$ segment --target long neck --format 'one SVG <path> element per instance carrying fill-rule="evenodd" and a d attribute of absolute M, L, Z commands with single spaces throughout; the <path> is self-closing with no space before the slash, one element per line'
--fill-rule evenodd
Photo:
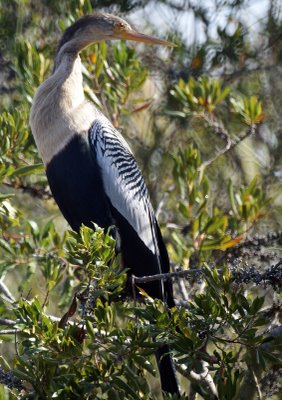
<path fill-rule="evenodd" d="M 52 117 L 58 113 L 58 110 L 62 116 L 63 115 L 71 111 L 84 101 L 83 82 L 81 66 L 81 61 L 79 55 L 80 51 L 89 45 L 94 42 L 98 42 L 101 40 L 98 34 L 96 36 L 94 41 L 92 34 L 86 33 L 80 37 L 64 42 L 64 35 L 58 47 L 54 63 L 54 68 L 53 73 L 50 78 L 45 81 L 38 89 L 33 104 L 40 114 L 41 122 L 49 124 L 49 117 Z M 54 110 L 50 113 L 50 108 Z"/>
<path fill-rule="evenodd" d="M 83 82 L 81 66 L 81 61 L 79 55 L 74 53 L 64 53 L 60 58 L 60 64 L 56 68 L 53 74 L 50 79 L 52 82 L 52 86 L 55 88 L 56 94 L 57 105 L 61 111 L 65 111 L 70 110 L 76 107 L 84 101 Z"/>
<path fill-rule="evenodd" d="M 77 38 L 64 42 L 64 34 L 58 46 L 54 62 L 54 66 L 53 73 L 63 64 L 67 61 L 67 63 L 70 63 L 78 57 L 80 52 L 85 48 L 95 41 L 92 36 L 84 34 Z"/>
<path fill-rule="evenodd" d="M 50 108 L 54 110 L 56 115 L 60 111 L 60 115 L 64 115 L 70 112 L 84 101 L 84 97 L 82 77 L 81 62 L 79 55 L 81 51 L 92 43 L 101 41 L 104 37 L 100 29 L 93 30 L 89 28 L 89 22 L 93 17 L 87 16 L 79 20 L 69 28 L 65 32 L 58 46 L 57 52 L 55 57 L 53 75 L 39 87 L 34 100 L 34 107 L 37 101 L 37 108 L 40 113 L 41 122 L 49 123 L 49 117 L 55 115 L 50 113 Z M 83 29 L 79 35 L 75 34 L 79 29 Z"/>
<path fill-rule="evenodd" d="M 54 124 L 58 118 L 61 118 L 84 101 L 84 96 L 82 82 L 81 62 L 79 56 L 74 57 L 67 54 L 61 60 L 54 73 L 45 81 L 40 85 L 33 100 L 30 119 L 32 130 L 39 131 L 44 131 Z"/>
<path fill-rule="evenodd" d="M 72 52 L 65 52 L 60 54 L 59 63 L 57 63 L 54 73 L 45 81 L 39 87 L 34 98 L 30 116 L 30 123 L 34 137 L 42 157 L 46 165 L 54 155 L 76 134 L 86 133 L 95 117 L 95 109 L 93 113 L 93 106 L 85 102 L 82 81 L 81 61 L 78 53 Z"/>

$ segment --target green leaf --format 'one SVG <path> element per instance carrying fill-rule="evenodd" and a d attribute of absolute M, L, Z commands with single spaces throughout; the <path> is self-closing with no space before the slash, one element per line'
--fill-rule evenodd
<path fill-rule="evenodd" d="M 30 377 L 32 376 L 16 368 L 12 370 L 14 375 L 18 378 L 27 382 L 34 383 L 35 383 L 34 378 Z"/>
<path fill-rule="evenodd" d="M 113 380 L 116 385 L 117 386 L 123 390 L 124 390 L 126 395 L 130 395 L 133 399 L 138 400 L 140 400 L 139 397 L 131 387 L 124 381 L 120 378 L 118 377 L 114 377 Z"/>
<path fill-rule="evenodd" d="M 94 340 L 95 336 L 95 332 L 93 326 L 93 325 L 87 318 L 85 322 L 86 324 L 86 326 L 87 332 L 91 340 Z"/>
<path fill-rule="evenodd" d="M 217 104 L 221 102 L 229 93 L 230 91 L 230 87 L 228 86 L 226 86 L 221 92 L 216 99 L 215 104 Z"/>
<path fill-rule="evenodd" d="M 12 194 L 0 194 L 0 202 L 14 197 L 16 195 Z"/>
<path fill-rule="evenodd" d="M 262 354 L 265 359 L 266 359 L 274 365 L 276 365 L 280 367 L 282 367 L 282 362 L 281 358 L 276 357 L 276 356 L 268 352 L 262 351 L 261 352 Z"/>
<path fill-rule="evenodd" d="M 241 306 L 248 312 L 250 312 L 250 308 L 248 300 L 240 293 L 238 295 L 238 299 Z"/>
<path fill-rule="evenodd" d="M 120 397 L 118 392 L 113 388 L 110 388 L 107 393 L 108 398 L 107 396 L 107 398 L 110 400 L 121 400 L 121 397 Z"/>
<path fill-rule="evenodd" d="M 36 172 L 42 172 L 44 171 L 44 167 L 42 163 L 38 163 L 33 165 L 23 166 L 19 168 L 14 171 L 12 176 L 14 177 L 21 176 L 29 175 Z"/>
<path fill-rule="evenodd" d="M 251 305 L 250 310 L 250 314 L 253 315 L 254 315 L 260 310 L 264 303 L 265 298 L 263 297 L 256 297 Z"/>
<path fill-rule="evenodd" d="M 139 355 L 134 355 L 133 358 L 134 361 L 144 369 L 148 371 L 151 375 L 156 376 L 156 371 L 155 369 L 149 361 L 145 358 Z"/>
<path fill-rule="evenodd" d="M 0 248 L 1 248 L 7 252 L 12 255 L 15 255 L 15 251 L 13 247 L 11 246 L 9 242 L 5 241 L 5 240 L 0 238 Z"/>

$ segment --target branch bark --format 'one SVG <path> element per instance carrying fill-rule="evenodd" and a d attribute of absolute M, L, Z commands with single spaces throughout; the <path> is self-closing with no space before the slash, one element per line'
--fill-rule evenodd
<path fill-rule="evenodd" d="M 199 274 L 201 274 L 205 271 L 201 268 L 199 269 L 187 270 L 168 273 L 159 274 L 141 277 L 138 277 L 134 275 L 131 276 L 131 282 L 133 279 L 134 283 L 144 283 L 161 280 L 165 281 L 174 278 L 179 278 L 191 276 Z"/>
<path fill-rule="evenodd" d="M 189 368 L 184 365 L 177 365 L 176 363 L 176 370 L 182 375 L 188 379 L 189 381 L 204 385 L 206 390 L 208 391 L 211 397 L 209 399 L 214 400 L 218 399 L 218 393 L 214 382 L 209 372 L 209 364 L 205 361 L 201 360 L 202 368 L 202 372 L 198 373 Z"/>

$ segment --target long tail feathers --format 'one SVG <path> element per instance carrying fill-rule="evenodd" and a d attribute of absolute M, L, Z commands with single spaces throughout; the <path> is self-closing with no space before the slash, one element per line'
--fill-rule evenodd
<path fill-rule="evenodd" d="M 175 369 L 172 359 L 169 353 L 170 351 L 168 345 L 161 346 L 156 352 L 156 356 L 158 364 L 161 382 L 162 391 L 172 394 L 176 394 L 179 398 L 180 396 L 179 388 L 176 376 Z"/>

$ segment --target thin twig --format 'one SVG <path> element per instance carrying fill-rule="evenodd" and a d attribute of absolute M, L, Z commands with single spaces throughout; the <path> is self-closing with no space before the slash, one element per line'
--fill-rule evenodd
<path fill-rule="evenodd" d="M 258 398 L 260 400 L 262 400 L 263 399 L 259 384 L 257 377 L 253 369 L 251 369 L 251 371 L 255 384 L 257 390 Z"/>
<path fill-rule="evenodd" d="M 15 335 L 17 333 L 17 329 L 9 329 L 5 330 L 0 330 L 0 335 L 11 335 L 9 334 Z"/>
<path fill-rule="evenodd" d="M 18 330 L 16 328 L 14 333 L 15 341 L 15 351 L 17 356 L 19 357 L 18 343 L 17 338 L 17 334 Z"/>
<path fill-rule="evenodd" d="M 239 144 L 243 141 L 250 136 L 254 135 L 256 131 L 256 125 L 253 124 L 248 127 L 247 132 L 243 136 L 238 138 L 235 140 L 231 140 L 230 136 L 226 129 L 216 121 L 212 120 L 208 116 L 204 115 L 203 117 L 208 123 L 215 131 L 216 135 L 217 134 L 226 141 L 226 143 L 225 147 L 217 152 L 214 157 L 213 157 L 206 161 L 202 163 L 198 169 L 198 171 L 201 171 L 218 159 L 221 156 L 227 153 L 232 150 Z"/>
<path fill-rule="evenodd" d="M 168 191 L 164 192 L 160 200 L 156 210 L 156 218 L 158 219 L 161 212 L 163 208 L 165 202 L 168 196 L 170 190 L 166 190 Z"/>
<path fill-rule="evenodd" d="M 4 318 L 0 318 L 0 325 L 14 326 L 14 325 L 16 321 L 14 320 L 12 320 Z"/>
<path fill-rule="evenodd" d="M 47 293 L 46 293 L 44 301 L 42 305 L 42 309 L 44 309 L 44 308 L 47 303 L 49 296 L 49 290 L 47 290 Z"/>

